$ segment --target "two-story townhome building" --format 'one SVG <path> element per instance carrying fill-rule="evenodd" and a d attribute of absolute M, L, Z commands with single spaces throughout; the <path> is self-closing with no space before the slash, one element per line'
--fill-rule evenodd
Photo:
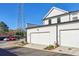
<path fill-rule="evenodd" d="M 70 12 L 63 10 L 59 8 L 54 7 L 52 8 L 51 8 L 49 12 L 44 16 L 43 21 L 43 25 L 30 27 L 27 27 L 27 42 L 30 43 L 38 44 L 43 45 L 55 45 L 55 43 L 59 44 L 60 46 L 64 46 L 75 47 L 79 48 L 79 11 L 74 11 Z"/>

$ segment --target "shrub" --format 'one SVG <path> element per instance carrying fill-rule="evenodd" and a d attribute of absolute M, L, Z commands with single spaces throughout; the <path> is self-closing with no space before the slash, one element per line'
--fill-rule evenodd
<path fill-rule="evenodd" d="M 20 42 L 25 45 L 25 44 L 29 44 L 27 42 L 23 41 Z"/>
<path fill-rule="evenodd" d="M 45 48 L 43 49 L 49 50 L 54 49 L 55 46 L 51 45 L 50 45 Z"/>
<path fill-rule="evenodd" d="M 59 47 L 59 44 L 57 43 L 55 43 L 55 48 Z"/>
<path fill-rule="evenodd" d="M 15 37 L 16 35 L 18 39 L 21 38 L 25 37 L 24 36 L 24 32 L 19 31 L 15 33 Z"/>
<path fill-rule="evenodd" d="M 25 42 L 23 41 L 20 42 L 23 44 L 25 44 Z"/>

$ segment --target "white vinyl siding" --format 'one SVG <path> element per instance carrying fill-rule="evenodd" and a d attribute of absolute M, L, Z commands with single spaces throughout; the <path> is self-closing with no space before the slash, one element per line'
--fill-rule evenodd
<path fill-rule="evenodd" d="M 54 45 L 56 43 L 57 36 L 56 35 L 58 35 L 58 42 L 61 46 L 70 46 L 70 47 L 76 47 L 79 48 L 78 46 L 75 45 L 79 44 L 78 42 L 79 42 L 79 40 L 78 39 L 79 39 L 79 36 L 78 35 L 79 35 L 79 31 L 76 30 L 76 29 L 79 29 L 79 26 L 78 25 L 79 25 L 79 22 L 74 22 L 74 23 L 60 24 L 58 25 L 58 34 L 57 34 L 57 32 L 56 32 L 56 25 L 46 26 L 45 27 L 37 27 L 37 28 L 27 29 L 27 41 L 28 43 L 43 44 L 43 45 Z M 70 31 L 65 31 L 65 30 L 70 30 Z M 36 33 L 35 35 L 34 33 Z M 69 42 L 71 42 L 70 44 Z M 74 42 L 74 44 L 72 42 Z M 46 34 L 45 34 L 46 31 Z M 78 38 L 76 39 L 76 38 Z M 72 40 L 72 39 L 74 39 Z M 63 40 L 61 41 L 61 40 Z M 38 42 L 38 41 L 40 41 Z M 49 41 L 47 42 L 47 41 Z M 66 42 L 66 41 L 68 41 Z M 41 42 L 39 43 L 39 42 Z M 47 33 L 48 32 L 48 33 Z M 38 39 L 37 38 L 38 38 Z M 46 39 L 46 40 L 45 40 Z M 41 40 L 42 40 L 42 41 Z M 47 43 L 47 44 L 46 43 Z"/>
<path fill-rule="evenodd" d="M 46 18 L 59 15 L 66 13 L 65 12 L 61 10 L 57 9 L 53 9 L 53 10 Z"/>
<path fill-rule="evenodd" d="M 49 24 L 49 20 L 44 20 L 43 23 L 43 25 L 48 25 Z"/>

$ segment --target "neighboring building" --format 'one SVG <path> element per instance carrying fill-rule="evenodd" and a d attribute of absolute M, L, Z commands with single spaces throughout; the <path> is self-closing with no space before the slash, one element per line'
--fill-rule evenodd
<path fill-rule="evenodd" d="M 39 25 L 28 23 L 27 22 L 26 27 L 35 27 Z"/>
<path fill-rule="evenodd" d="M 30 27 L 27 28 L 27 42 L 30 43 L 38 44 L 45 45 L 55 45 L 53 44 L 57 43 L 61 46 L 77 47 L 79 48 L 79 11 L 74 11 L 70 12 L 54 7 L 45 15 L 45 17 L 43 19 L 43 25 L 40 26 Z"/>

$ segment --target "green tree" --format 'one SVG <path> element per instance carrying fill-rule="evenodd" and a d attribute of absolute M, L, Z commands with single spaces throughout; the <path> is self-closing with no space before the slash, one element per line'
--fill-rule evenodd
<path fill-rule="evenodd" d="M 5 33 L 9 31 L 8 27 L 2 20 L 0 23 L 0 33 Z"/>
<path fill-rule="evenodd" d="M 19 38 L 23 38 L 24 36 L 24 31 L 23 31 L 19 29 L 17 29 L 15 35 L 16 36 Z"/>

